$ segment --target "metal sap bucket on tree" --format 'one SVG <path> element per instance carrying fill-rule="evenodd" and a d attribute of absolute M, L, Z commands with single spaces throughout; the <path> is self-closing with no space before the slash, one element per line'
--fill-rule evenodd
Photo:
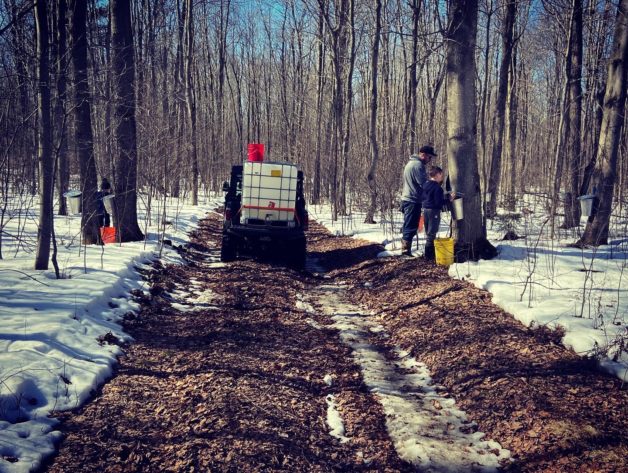
<path fill-rule="evenodd" d="M 580 202 L 581 210 L 582 215 L 588 217 L 592 215 L 593 211 L 593 207 L 595 195 L 585 195 L 577 197 Z"/>
<path fill-rule="evenodd" d="M 71 214 L 77 214 L 81 213 L 82 209 L 82 192 L 75 190 L 69 190 L 63 194 L 67 201 L 68 207 Z"/>
<path fill-rule="evenodd" d="M 452 202 L 453 217 L 457 220 L 461 220 L 464 218 L 463 203 L 463 194 L 456 191 L 454 199 Z"/>
<path fill-rule="evenodd" d="M 113 195 L 107 195 L 103 197 L 103 204 L 107 213 L 111 215 L 113 215 L 113 211 L 114 201 L 115 196 Z"/>

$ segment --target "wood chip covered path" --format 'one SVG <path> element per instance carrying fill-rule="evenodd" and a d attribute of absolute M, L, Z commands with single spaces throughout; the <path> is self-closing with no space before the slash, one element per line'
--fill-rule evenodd
<path fill-rule="evenodd" d="M 126 329 L 136 341 L 127 347 L 116 374 L 91 401 L 77 412 L 60 414 L 66 438 L 46 469 L 51 472 L 358 471 L 482 471 L 476 458 L 505 458 L 502 448 L 511 450 L 512 458 L 501 465 L 514 471 L 619 471 L 626 466 L 626 409 L 628 397 L 617 381 L 585 367 L 586 386 L 576 373 L 556 373 L 559 362 L 581 370 L 580 360 L 549 336 L 540 338 L 495 307 L 483 292 L 417 260 L 373 259 L 381 247 L 358 240 L 334 237 L 315 224 L 307 237 L 311 272 L 298 272 L 265 262 L 242 261 L 226 264 L 218 263 L 221 223 L 218 215 L 209 214 L 182 253 L 188 264 L 163 268 L 157 263 L 146 273 L 151 289 L 140 314 L 126 320 Z M 424 438 L 439 438 L 460 444 L 462 455 L 449 465 L 442 458 L 430 464 L 429 454 L 406 447 L 418 441 L 413 437 L 401 438 L 388 434 L 398 413 L 381 399 L 389 395 L 415 396 L 435 433 L 428 432 Z M 511 356 L 527 347 L 517 362 L 529 362 L 529 368 L 493 367 L 504 350 Z M 472 303 L 464 327 L 473 336 L 460 345 L 460 327 L 462 302 Z M 472 327 L 499 320 L 500 337 L 488 337 Z M 322 299 L 329 289 L 342 288 L 341 299 L 330 306 Z M 406 381 L 426 377 L 429 369 L 435 383 L 409 386 Z M 366 324 L 351 326 L 354 307 L 369 309 L 359 317 Z M 540 362 L 542 350 L 552 353 L 551 367 Z M 363 365 L 379 360 L 383 366 L 371 371 Z M 574 402 L 568 409 L 558 401 L 562 395 Z M 441 410 L 452 416 L 440 427 Z M 529 393 L 521 392 L 520 382 L 532 387 Z M 318 267 L 327 269 L 327 275 L 314 274 Z M 378 385 L 389 381 L 395 389 Z"/>

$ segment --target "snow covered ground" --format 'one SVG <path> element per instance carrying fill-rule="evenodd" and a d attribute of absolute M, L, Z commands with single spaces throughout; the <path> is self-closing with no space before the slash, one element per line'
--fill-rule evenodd
<path fill-rule="evenodd" d="M 584 250 L 566 247 L 577 240 L 577 230 L 556 230 L 556 238 L 550 238 L 550 228 L 547 220 L 543 196 L 528 195 L 519 203 L 517 212 L 500 211 L 497 219 L 488 222 L 488 237 L 498 249 L 500 255 L 496 259 L 452 265 L 449 269 L 450 276 L 469 281 L 493 293 L 493 301 L 527 325 L 561 326 L 565 331 L 563 342 L 580 354 L 598 357 L 603 368 L 628 382 L 628 354 L 625 345 L 628 335 L 628 215 L 612 219 L 610 245 Z M 364 224 L 364 213 L 357 213 L 332 221 L 329 206 L 316 206 L 309 209 L 311 216 L 335 234 L 352 236 L 383 244 L 386 250 L 380 256 L 398 255 L 400 251 L 400 232 L 402 216 L 398 211 L 376 218 L 377 224 Z M 444 212 L 439 236 L 446 237 L 449 230 L 449 214 Z M 509 229 L 524 238 L 513 241 L 500 241 Z M 425 241 L 422 233 L 414 246 L 415 254 L 422 254 Z M 585 217 L 580 228 L 584 229 Z"/>
<path fill-rule="evenodd" d="M 33 271 L 38 209 L 37 199 L 16 197 L 9 204 L 10 218 L 2 233 L 2 259 L 0 263 L 0 472 L 26 472 L 38 467 L 43 458 L 52 453 L 60 434 L 54 428 L 56 421 L 47 417 L 51 411 L 71 409 L 81 405 L 111 374 L 121 349 L 107 341 L 129 341 L 118 323 L 125 314 L 138 309 L 138 305 L 129 299 L 129 292 L 134 289 L 144 290 L 144 283 L 136 270 L 150 263 L 160 251 L 157 221 L 162 212 L 156 201 L 152 201 L 152 218 L 147 216 L 145 195 L 139 204 L 139 224 L 147 236 L 147 241 L 86 247 L 80 245 L 80 215 L 65 217 L 55 216 L 55 228 L 59 251 L 58 258 L 62 279 L 57 279 L 51 264 L 49 271 Z M 165 238 L 177 246 L 187 241 L 186 235 L 206 213 L 217 206 L 217 200 L 206 197 L 196 208 L 182 199 L 167 200 Z M 177 253 L 166 245 L 162 255 L 164 262 L 178 262 Z"/>

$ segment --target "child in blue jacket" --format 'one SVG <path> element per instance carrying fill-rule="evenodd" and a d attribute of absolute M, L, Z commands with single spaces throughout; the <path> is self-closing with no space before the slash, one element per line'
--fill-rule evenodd
<path fill-rule="evenodd" d="M 426 236 L 426 243 L 424 256 L 426 260 L 433 261 L 435 258 L 434 240 L 438 231 L 441 217 L 440 215 L 441 211 L 448 201 L 453 200 L 453 194 L 447 196 L 441 186 L 444 177 L 443 170 L 437 166 L 432 166 L 428 172 L 429 179 L 423 187 L 422 198 L 422 206 L 424 214 L 424 225 Z"/>

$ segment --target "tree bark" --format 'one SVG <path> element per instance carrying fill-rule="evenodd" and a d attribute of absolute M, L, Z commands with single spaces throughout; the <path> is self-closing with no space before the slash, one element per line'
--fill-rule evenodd
<path fill-rule="evenodd" d="M 198 205 L 198 184 L 199 172 L 197 152 L 196 119 L 196 101 L 192 76 L 193 76 L 193 59 L 194 41 L 193 18 L 193 4 L 192 0 L 186 0 L 185 37 L 186 50 L 185 53 L 186 58 L 185 63 L 185 78 L 186 100 L 189 131 L 190 133 L 190 141 L 188 144 L 189 157 L 192 168 L 192 205 Z"/>
<path fill-rule="evenodd" d="M 599 208 L 592 221 L 588 222 L 583 235 L 577 244 L 581 246 L 586 245 L 596 246 L 608 243 L 609 224 L 611 215 L 621 133 L 624 120 L 625 105 L 628 86 L 627 80 L 628 72 L 628 0 L 621 0 L 618 7 L 613 45 L 613 50 L 608 67 L 608 74 L 605 93 L 602 124 L 598 146 L 596 172 L 598 176 L 597 183 L 597 195 L 599 199 Z"/>
<path fill-rule="evenodd" d="M 135 106 L 135 75 L 134 52 L 130 8 L 130 0 L 112 0 L 110 4 L 111 12 L 111 30 L 112 58 L 114 78 L 114 100 L 115 134 L 119 149 L 116 163 L 115 196 L 114 218 L 119 236 L 119 240 L 123 242 L 140 240 L 144 238 L 137 221 L 137 152 Z"/>
<path fill-rule="evenodd" d="M 376 18 L 371 61 L 371 98 L 369 128 L 369 137 L 371 156 L 371 165 L 367 177 L 370 193 L 370 203 L 364 223 L 375 224 L 374 217 L 377 205 L 377 195 L 376 174 L 379 157 L 379 150 L 377 138 L 377 121 L 378 99 L 378 68 L 379 50 L 381 27 L 381 14 L 382 4 L 381 0 L 376 0 L 376 9 L 375 14 Z"/>
<path fill-rule="evenodd" d="M 567 58 L 569 79 L 569 135 L 567 139 L 567 155 L 569 159 L 569 169 L 565 207 L 565 219 L 562 225 L 563 228 L 572 228 L 579 225 L 580 217 L 580 206 L 577 199 L 580 185 L 580 170 L 582 165 L 581 140 L 582 104 L 582 88 L 581 84 L 582 78 L 583 48 L 583 13 L 582 0 L 572 0 L 572 19 L 570 24 L 571 56 Z"/>
<path fill-rule="evenodd" d="M 67 210 L 66 201 L 62 194 L 68 190 L 70 174 L 68 158 L 67 126 L 66 113 L 67 89 L 67 36 L 66 32 L 67 10 L 67 4 L 66 0 L 57 0 L 57 7 L 56 30 L 56 67 L 57 79 L 56 83 L 57 91 L 57 100 L 55 108 L 55 121 L 57 126 L 61 126 L 57 133 L 58 166 L 57 186 L 59 197 L 59 215 L 67 215 Z"/>
<path fill-rule="evenodd" d="M 316 110 L 317 123 L 315 160 L 311 204 L 319 204 L 321 199 L 321 160 L 323 109 L 322 105 L 323 101 L 324 88 L 326 84 L 325 73 L 325 52 L 324 29 L 325 25 L 323 17 L 323 12 L 319 12 L 318 27 L 318 45 L 317 52 L 318 66 Z"/>
<path fill-rule="evenodd" d="M 505 126 L 505 116 L 508 93 L 508 82 L 514 44 L 514 30 L 517 8 L 517 2 L 512 0 L 506 0 L 506 11 L 502 29 L 502 55 L 500 67 L 498 89 L 496 99 L 494 122 L 495 132 L 496 136 L 492 150 L 492 156 L 489 175 L 488 191 L 491 195 L 491 199 L 487 204 L 487 217 L 491 218 L 496 215 L 497 199 L 501 178 L 502 156 Z"/>
<path fill-rule="evenodd" d="M 557 141 L 555 145 L 554 158 L 555 167 L 554 174 L 553 190 L 551 196 L 550 216 L 551 222 L 551 236 L 553 237 L 555 233 L 555 221 L 556 211 L 560 198 L 560 192 L 563 176 L 563 170 L 565 161 L 564 150 L 565 145 L 571 132 L 571 117 L 569 113 L 569 108 L 571 64 L 571 60 L 573 53 L 574 44 L 572 27 L 570 28 L 568 35 L 567 49 L 565 57 L 565 80 L 562 95 L 560 110 L 560 118 L 557 136 Z M 570 25 L 573 24 L 573 16 L 576 14 L 574 9 L 571 13 Z"/>
<path fill-rule="evenodd" d="M 54 172 L 52 154 L 51 106 L 50 102 L 48 16 L 46 2 L 37 1 L 35 15 L 36 25 L 37 47 L 37 57 L 38 61 L 37 72 L 38 132 L 39 196 L 40 200 L 39 209 L 39 220 L 35 264 L 35 270 L 48 270 L 53 220 L 53 186 Z"/>
<path fill-rule="evenodd" d="M 511 62 L 508 95 L 508 104 L 506 112 L 507 123 L 506 134 L 506 151 L 507 161 L 510 166 L 510 174 L 508 186 L 508 195 L 506 201 L 506 209 L 513 212 L 516 210 L 516 189 L 517 167 L 518 161 L 516 155 L 517 129 L 517 115 L 518 103 L 517 94 L 518 90 L 517 65 L 517 53 L 514 49 Z"/>
<path fill-rule="evenodd" d="M 475 80 L 476 75 L 475 52 L 478 12 L 478 0 L 452 0 L 450 4 L 450 17 L 446 40 L 446 65 L 448 157 L 451 184 L 454 191 L 463 193 L 464 219 L 456 221 L 454 228 L 454 235 L 456 239 L 456 260 L 463 261 L 470 259 L 489 258 L 495 256 L 495 250 L 487 240 L 482 222 L 480 191 L 476 141 L 477 127 Z"/>
<path fill-rule="evenodd" d="M 81 225 L 84 244 L 95 244 L 99 242 L 99 231 L 98 227 L 96 194 L 97 190 L 97 177 L 94 153 L 92 123 L 91 96 L 88 83 L 87 42 L 86 30 L 87 18 L 87 6 L 84 1 L 74 0 L 72 4 L 72 22 L 71 27 L 74 94 L 75 139 L 81 177 L 82 207 Z"/>
<path fill-rule="evenodd" d="M 421 3 L 417 0 L 413 0 L 409 4 L 412 9 L 413 14 L 412 19 L 413 28 L 412 33 L 412 54 L 409 75 L 409 87 L 408 91 L 409 97 L 409 128 L 408 153 L 410 154 L 416 151 L 416 127 L 417 105 L 417 97 L 418 79 L 417 74 L 418 52 L 418 36 L 420 7 Z"/>

